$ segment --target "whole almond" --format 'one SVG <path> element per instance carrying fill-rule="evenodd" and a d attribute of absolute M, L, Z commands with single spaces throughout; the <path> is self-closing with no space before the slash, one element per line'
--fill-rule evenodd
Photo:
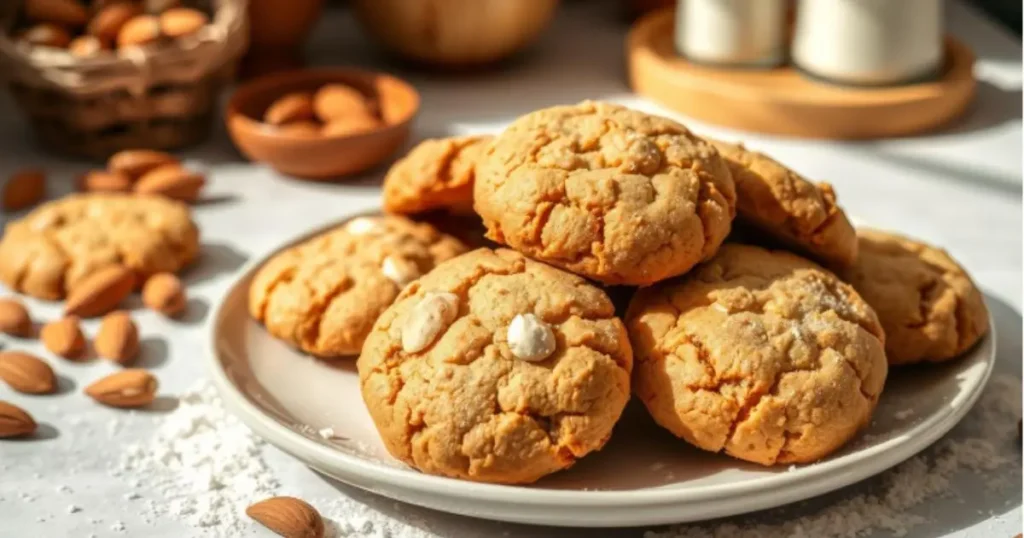
<path fill-rule="evenodd" d="M 126 297 L 133 291 L 135 283 L 135 278 L 132 271 L 122 265 L 110 265 L 98 270 L 81 280 L 68 294 L 65 305 L 65 314 L 87 318 L 106 314 L 115 308 Z"/>
<path fill-rule="evenodd" d="M 246 510 L 246 514 L 269 529 L 286 538 L 322 538 L 324 534 L 324 522 L 316 509 L 301 499 L 285 496 L 267 498 L 250 506 Z"/>
<path fill-rule="evenodd" d="M 88 11 L 82 3 L 76 0 L 26 0 L 24 4 L 24 15 L 32 21 L 74 27 L 80 27 L 88 21 Z"/>
<path fill-rule="evenodd" d="M 136 47 L 154 43 L 161 38 L 161 33 L 159 20 L 157 16 L 151 15 L 136 15 L 124 24 L 120 29 L 117 35 L 117 48 Z"/>
<path fill-rule="evenodd" d="M 46 175 L 41 169 L 23 169 L 12 174 L 3 186 L 2 195 L 2 208 L 9 211 L 16 211 L 27 208 L 36 204 L 44 198 L 46 193 Z"/>
<path fill-rule="evenodd" d="M 317 137 L 322 135 L 322 126 L 316 122 L 310 121 L 300 121 L 273 127 L 276 134 L 292 136 Z"/>
<path fill-rule="evenodd" d="M 78 318 L 71 316 L 45 324 L 40 331 L 40 338 L 45 348 L 56 355 L 67 358 L 73 358 L 79 356 L 84 351 L 86 342 L 80 327 L 80 323 Z"/>
<path fill-rule="evenodd" d="M 83 35 L 75 38 L 68 44 L 67 48 L 69 53 L 76 57 L 83 58 L 87 58 L 95 56 L 106 50 L 104 44 L 98 37 L 89 35 Z"/>
<path fill-rule="evenodd" d="M 107 376 L 91 384 L 85 388 L 85 393 L 99 403 L 113 407 L 130 408 L 145 406 L 153 401 L 158 387 L 158 383 L 155 377 L 147 371 L 140 369 L 127 369 Z"/>
<path fill-rule="evenodd" d="M 164 35 L 170 38 L 179 38 L 194 34 L 203 27 L 208 24 L 209 20 L 208 16 L 201 11 L 194 9 L 181 7 L 183 8 L 174 8 L 163 12 L 160 16 L 160 20 L 161 30 Z"/>
<path fill-rule="evenodd" d="M 374 117 L 367 115 L 354 115 L 334 120 L 324 126 L 321 133 L 325 136 L 347 136 L 370 132 L 380 127 L 380 122 Z"/>
<path fill-rule="evenodd" d="M 128 313 L 123 311 L 119 311 L 108 314 L 104 317 L 93 343 L 96 353 L 100 356 L 123 365 L 131 363 L 137 355 L 139 350 L 139 338 L 137 328 L 135 324 Z"/>
<path fill-rule="evenodd" d="M 178 277 L 170 273 L 160 273 L 150 277 L 143 285 L 142 296 L 143 303 L 149 308 L 170 317 L 176 316 L 185 310 L 187 303 L 184 287 Z"/>
<path fill-rule="evenodd" d="M 132 19 L 142 14 L 141 8 L 133 2 L 118 2 L 105 6 L 99 10 L 89 23 L 87 29 L 88 34 L 95 36 L 104 43 L 106 47 L 111 47 L 115 44 L 122 29 Z"/>
<path fill-rule="evenodd" d="M 84 174 L 78 178 L 78 190 L 85 192 L 131 192 L 133 183 L 127 175 L 117 172 L 111 172 L 104 170 L 92 170 Z"/>
<path fill-rule="evenodd" d="M 51 367 L 40 359 L 28 353 L 17 351 L 0 352 L 0 378 L 4 381 L 13 389 L 19 392 L 31 394 L 45 394 L 52 393 L 56 387 L 56 377 Z"/>
<path fill-rule="evenodd" d="M 123 150 L 111 156 L 107 163 L 108 171 L 123 174 L 133 181 L 137 180 L 146 173 L 161 166 L 172 164 L 179 164 L 179 160 L 172 155 L 164 152 L 153 150 L 139 149 L 135 150 Z"/>
<path fill-rule="evenodd" d="M 177 200 L 191 202 L 196 200 L 206 181 L 204 176 L 200 173 L 188 170 L 178 165 L 164 165 L 148 172 L 137 181 L 134 186 L 134 192 L 139 194 L 158 195 Z"/>
<path fill-rule="evenodd" d="M 296 122 L 311 121 L 315 118 L 313 106 L 313 99 L 311 94 L 307 92 L 293 92 L 278 98 L 266 109 L 263 119 L 265 123 L 277 126 Z"/>
<path fill-rule="evenodd" d="M 322 122 L 326 123 L 354 115 L 373 115 L 368 101 L 364 95 L 353 87 L 342 84 L 328 84 L 321 87 L 315 94 L 313 100 L 313 106 L 316 115 Z"/>
<path fill-rule="evenodd" d="M 14 405 L 4 401 L 0 401 L 0 438 L 9 438 L 30 435 L 35 432 L 37 425 L 33 418 L 24 410 Z"/>
<path fill-rule="evenodd" d="M 20 301 L 10 298 L 4 298 L 0 300 L 0 332 L 14 336 L 23 337 L 27 337 L 31 336 L 33 326 L 31 318 L 27 309 Z"/>

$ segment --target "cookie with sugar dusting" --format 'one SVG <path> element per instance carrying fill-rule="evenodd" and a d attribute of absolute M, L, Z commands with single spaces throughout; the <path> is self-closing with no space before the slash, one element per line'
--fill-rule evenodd
<path fill-rule="evenodd" d="M 357 217 L 339 227 L 314 237 L 278 253 L 259 269 L 249 288 L 249 314 L 265 326 L 270 334 L 308 353 L 323 358 L 357 355 L 377 316 L 392 303 L 405 285 L 431 270 L 434 266 L 467 250 L 462 242 L 427 225 L 396 216 Z"/>
<path fill-rule="evenodd" d="M 766 465 L 812 462 L 837 450 L 869 423 L 888 372 L 884 348 L 885 335 L 875 313 L 853 288 L 822 267 L 790 253 L 737 244 L 725 244 L 714 258 L 680 279 L 641 289 L 631 301 L 626 321 L 635 354 L 634 391 L 658 424 L 699 448 Z"/>

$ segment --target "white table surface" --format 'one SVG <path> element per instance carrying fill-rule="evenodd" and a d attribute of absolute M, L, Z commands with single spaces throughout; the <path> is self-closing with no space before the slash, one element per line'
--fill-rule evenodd
<path fill-rule="evenodd" d="M 855 143 L 809 141 L 727 131 L 680 118 L 698 132 L 748 141 L 808 175 L 833 182 L 847 211 L 863 222 L 901 231 L 948 248 L 968 269 L 985 292 L 999 332 L 998 374 L 1021 378 L 1021 150 L 1021 42 L 963 5 L 950 5 L 948 12 L 950 30 L 976 49 L 980 83 L 976 103 L 967 118 L 942 132 L 922 137 Z M 109 471 L 122 445 L 147 439 L 153 433 L 155 412 L 128 414 L 95 406 L 80 392 L 83 385 L 112 368 L 98 360 L 81 365 L 54 361 L 66 387 L 59 395 L 43 397 L 19 395 L 0 385 L 0 396 L 30 410 L 38 420 L 49 425 L 39 440 L 0 443 L 0 537 L 117 536 L 181 537 L 199 535 L 176 521 L 146 522 L 123 496 L 136 489 Z M 340 213 L 378 204 L 380 172 L 333 184 L 306 183 L 285 178 L 239 157 L 219 125 L 209 141 L 185 156 L 210 170 L 208 195 L 218 201 L 197 207 L 195 215 L 203 234 L 203 261 L 186 276 L 193 301 L 185 322 L 171 323 L 140 309 L 137 314 L 144 340 L 144 364 L 159 376 L 164 395 L 183 391 L 204 375 L 200 358 L 204 345 L 203 318 L 245 260 Z M 435 135 L 496 131 L 518 115 L 542 106 L 602 98 L 666 114 L 657 106 L 631 95 L 623 79 L 622 38 L 626 29 L 611 4 L 579 1 L 567 4 L 535 53 L 487 73 L 442 76 L 403 72 L 422 92 L 422 108 L 414 139 Z M 325 479 L 270 447 L 268 458 L 288 491 L 316 500 L 346 495 L 393 518 L 410 521 L 441 536 L 468 537 L 642 536 L 645 529 L 564 530 L 485 522 L 397 504 Z M 1008 538 L 1021 531 L 1021 489 L 994 497 L 964 472 L 952 481 L 956 496 L 927 502 L 914 511 L 930 521 L 912 530 L 910 536 L 978 536 Z M 71 178 L 91 165 L 43 154 L 31 141 L 9 98 L 0 96 L 0 177 L 24 165 L 43 165 L 52 172 L 56 191 L 70 191 Z M 347 14 L 335 11 L 322 21 L 309 50 L 316 63 L 374 65 L 399 71 L 365 42 Z M 732 521 L 771 521 L 803 515 L 878 486 L 876 478 L 810 503 Z M 45 319 L 57 315 L 59 306 L 33 302 L 33 312 Z M 1015 483 L 1021 483 L 1020 452 L 1010 451 Z M 122 427 L 110 433 L 106 424 L 117 415 Z M 124 522 L 126 532 L 111 531 L 114 521 Z M 271 536 L 254 525 L 251 536 Z M 79 505 L 83 512 L 68 514 L 67 506 Z M 27 348 L 43 352 L 34 342 Z"/>

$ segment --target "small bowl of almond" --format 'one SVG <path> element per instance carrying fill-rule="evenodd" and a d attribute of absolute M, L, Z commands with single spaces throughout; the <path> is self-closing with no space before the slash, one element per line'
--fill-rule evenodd
<path fill-rule="evenodd" d="M 351 68 L 326 68 L 292 71 L 264 76 L 242 85 L 231 98 L 225 116 L 229 133 L 237 148 L 251 160 L 265 163 L 281 173 L 305 179 L 326 180 L 355 174 L 368 170 L 393 155 L 406 140 L 419 107 L 419 94 L 407 82 L 387 74 Z"/>

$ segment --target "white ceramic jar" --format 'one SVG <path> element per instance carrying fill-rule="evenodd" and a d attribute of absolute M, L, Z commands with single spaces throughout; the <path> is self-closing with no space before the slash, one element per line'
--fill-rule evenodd
<path fill-rule="evenodd" d="M 867 85 L 892 85 L 932 78 L 939 73 L 944 57 L 942 0 L 800 0 L 797 12 L 797 21 L 791 54 L 794 64 L 812 75 L 840 83 Z"/>
<path fill-rule="evenodd" d="M 678 4 L 675 36 L 677 51 L 689 60 L 699 63 L 727 66 L 754 66 L 765 67 L 782 64 L 786 58 L 786 18 L 787 0 L 681 0 Z"/>

